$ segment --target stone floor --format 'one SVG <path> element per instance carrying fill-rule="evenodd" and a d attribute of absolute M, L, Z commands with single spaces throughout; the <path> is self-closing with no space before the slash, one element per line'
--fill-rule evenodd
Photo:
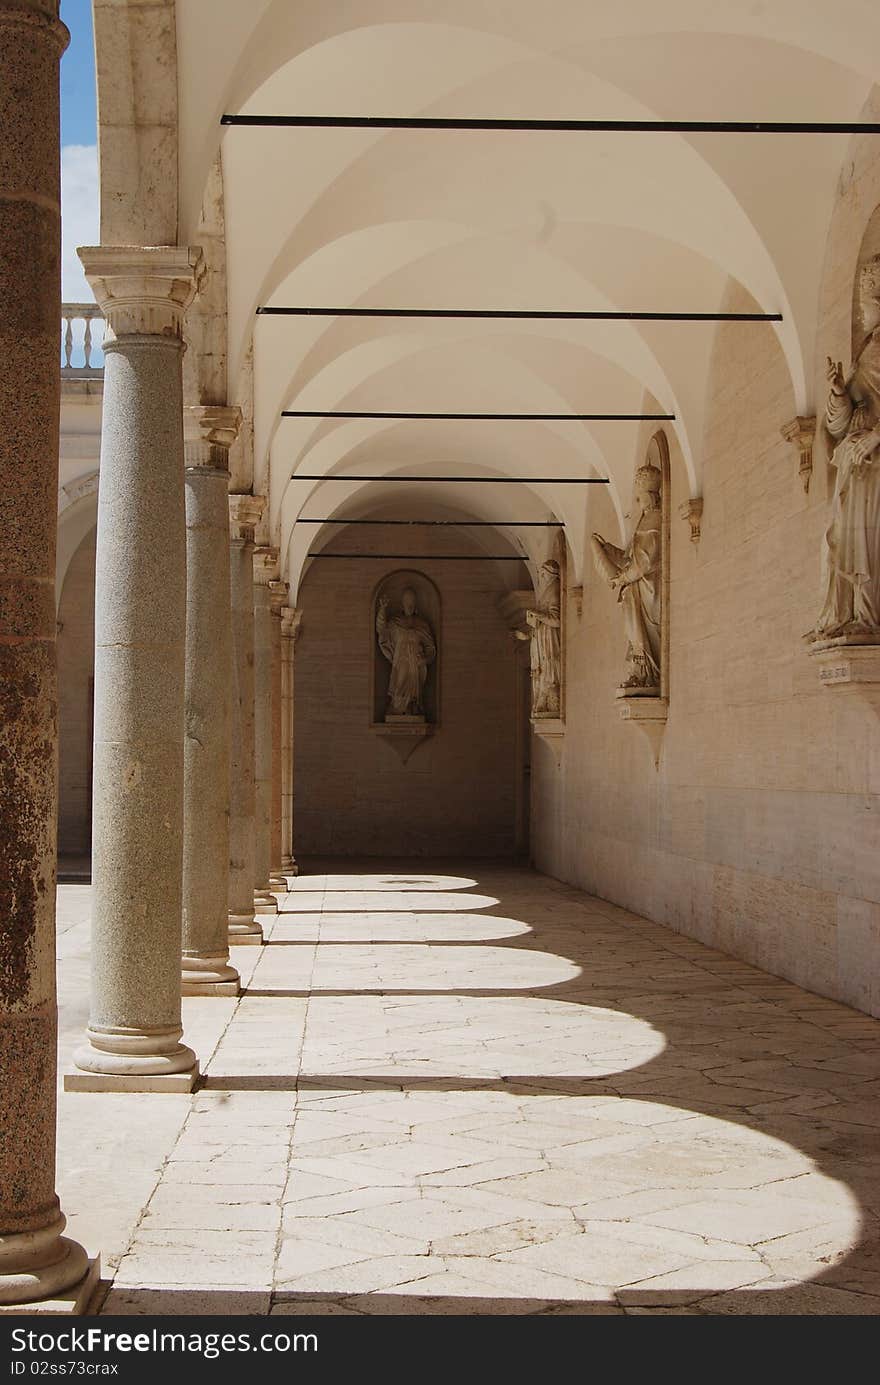
<path fill-rule="evenodd" d="M 295 880 L 263 948 L 237 948 L 233 957 L 248 985 L 240 1000 L 184 1000 L 186 1035 L 201 1057 L 205 1084 L 192 1096 L 62 1093 L 59 1186 L 72 1233 L 103 1255 L 105 1313 L 875 1314 L 880 1308 L 880 1023 L 771 977 L 637 916 L 527 870 L 493 865 L 427 866 L 410 862 L 400 867 L 335 865 Z M 63 1064 L 86 1018 L 89 886 L 70 883 L 59 888 Z"/>

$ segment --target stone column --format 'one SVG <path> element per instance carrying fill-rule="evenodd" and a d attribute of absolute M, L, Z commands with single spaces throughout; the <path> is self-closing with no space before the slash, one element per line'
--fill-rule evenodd
<path fill-rule="evenodd" d="M 185 410 L 185 477 L 187 585 L 184 767 L 182 994 L 239 994 L 239 974 L 229 963 L 228 935 L 230 754 L 231 662 L 230 574 L 228 493 L 228 449 L 236 436 L 241 416 L 239 408 L 196 405 Z"/>
<path fill-rule="evenodd" d="M 83 1247 L 62 1237 L 65 1221 L 55 1192 L 56 1102 L 55 892 L 57 769 L 55 613 L 54 593 L 60 389 L 59 61 L 70 36 L 57 17 L 58 0 L 0 0 L 0 355 L 0 498 L 0 946 L 0 1305 L 17 1305 L 64 1294 L 69 1307 L 81 1311 L 95 1282 Z"/>
<path fill-rule="evenodd" d="M 254 550 L 254 721 L 255 841 L 254 907 L 257 913 L 276 913 L 278 905 L 271 890 L 272 746 L 272 647 L 273 625 L 270 584 L 278 578 L 277 550 L 267 547 Z"/>
<path fill-rule="evenodd" d="M 299 631 L 301 612 L 296 608 L 284 607 L 281 613 L 281 692 L 282 714 L 281 771 L 282 793 L 282 873 L 286 876 L 297 876 L 298 870 L 294 854 L 293 809 L 294 761 L 294 651 Z"/>
<path fill-rule="evenodd" d="M 86 1045 L 74 1056 L 78 1072 L 66 1078 L 66 1086 L 82 1090 L 191 1090 L 199 1069 L 194 1053 L 182 1044 L 180 967 L 182 902 L 184 671 L 186 619 L 186 547 L 182 389 L 183 314 L 197 287 L 202 255 L 196 247 L 106 247 L 80 250 L 84 268 L 107 321 L 96 563 L 93 823 L 92 1000 Z"/>
<path fill-rule="evenodd" d="M 255 838 L 254 727 L 254 617 L 253 580 L 254 529 L 263 511 L 263 498 L 250 495 L 231 495 L 228 500 L 230 521 L 230 595 L 232 618 L 232 663 L 231 667 L 232 717 L 230 744 L 230 858 L 228 908 L 229 942 L 234 945 L 262 943 L 262 928 L 254 919 Z"/>
<path fill-rule="evenodd" d="M 271 637 L 271 727 L 272 751 L 270 845 L 270 877 L 273 890 L 287 892 L 288 884 L 282 868 L 282 628 L 282 615 L 289 588 L 286 582 L 274 581 L 270 583 L 270 601 L 272 618 Z"/>

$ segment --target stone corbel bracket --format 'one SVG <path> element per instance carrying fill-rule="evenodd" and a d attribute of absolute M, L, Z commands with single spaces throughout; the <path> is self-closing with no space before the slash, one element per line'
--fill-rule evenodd
<path fill-rule="evenodd" d="M 809 492 L 813 463 L 813 446 L 815 438 L 817 421 L 815 416 L 797 416 L 781 428 L 781 436 L 796 447 L 799 459 L 798 469 L 805 493 Z"/>
<path fill-rule="evenodd" d="M 398 756 L 402 763 L 406 764 L 413 752 L 433 734 L 434 726 L 426 722 L 419 723 L 415 722 L 410 724 L 376 723 L 371 728 L 372 732 L 387 743 Z"/>
<path fill-rule="evenodd" d="M 531 723 L 534 733 L 552 749 L 556 760 L 557 768 L 561 765 L 562 753 L 564 745 L 565 727 L 565 722 L 559 718 L 545 717 L 531 717 Z"/>
<path fill-rule="evenodd" d="M 701 536 L 701 520 L 703 512 L 703 500 L 702 496 L 690 498 L 679 507 L 679 515 L 689 523 L 691 531 L 690 537 L 692 543 L 698 544 Z"/>
<path fill-rule="evenodd" d="M 659 696 L 634 694 L 630 689 L 619 689 L 617 693 L 618 703 L 621 719 L 636 725 L 644 732 L 650 744 L 655 768 L 658 770 L 668 713 L 668 700 Z"/>
<path fill-rule="evenodd" d="M 832 642 L 812 648 L 809 656 L 816 661 L 820 681 L 824 687 L 858 697 L 869 710 L 880 720 L 880 641 L 870 644 L 836 644 Z"/>

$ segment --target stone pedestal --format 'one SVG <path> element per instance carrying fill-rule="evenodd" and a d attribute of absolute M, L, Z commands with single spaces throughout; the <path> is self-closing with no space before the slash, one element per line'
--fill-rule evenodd
<path fill-rule="evenodd" d="M 184 247 L 110 247 L 82 249 L 80 256 L 107 322 L 96 563 L 93 836 L 92 999 L 86 1046 L 75 1054 L 76 1073 L 65 1081 L 69 1088 L 144 1090 L 192 1088 L 199 1070 L 194 1053 L 181 1043 L 180 969 L 182 898 L 184 670 L 186 611 L 186 548 L 182 390 L 182 319 L 198 283 L 202 252 Z"/>
<path fill-rule="evenodd" d="M 814 644 L 809 652 L 817 667 L 820 681 L 825 688 L 857 698 L 873 716 L 880 718 L 880 642 L 855 644 L 839 639 Z"/>
<path fill-rule="evenodd" d="M 84 1311 L 89 1290 L 89 1260 L 83 1248 L 62 1235 L 66 1223 L 55 1192 L 56 1102 L 55 880 L 57 778 L 55 608 L 54 598 L 60 384 L 58 347 L 60 311 L 59 122 L 59 61 L 69 37 L 52 0 L 11 4 L 0 1 L 0 301 L 0 418 L 0 660 L 0 957 L 0 1306 L 13 1312 L 65 1294 L 64 1311 Z"/>
<path fill-rule="evenodd" d="M 254 779 L 254 637 L 253 574 L 254 528 L 262 513 L 264 502 L 260 496 L 234 495 L 229 497 L 230 537 L 230 595 L 232 623 L 230 774 L 230 853 L 228 911 L 229 943 L 237 945 L 262 943 L 262 930 L 254 915 L 255 792 Z"/>
<path fill-rule="evenodd" d="M 638 726 L 648 739 L 655 767 L 658 768 L 668 713 L 668 701 L 657 693 L 647 692 L 643 693 L 630 689 L 620 688 L 617 693 L 618 703 L 621 719 Z"/>
<path fill-rule="evenodd" d="M 283 726 L 282 685 L 282 616 L 289 588 L 286 582 L 273 580 L 270 584 L 270 600 L 272 619 L 271 632 L 271 795 L 270 846 L 270 880 L 273 891 L 286 892 L 288 887 L 282 860 L 282 748 Z"/>
<path fill-rule="evenodd" d="M 281 870 L 286 877 L 295 876 L 299 873 L 294 852 L 293 792 L 294 788 L 294 668 L 295 646 L 300 627 L 301 613 L 297 608 L 283 607 L 281 614 L 281 726 L 282 846 Z"/>
<path fill-rule="evenodd" d="M 564 746 L 565 728 L 565 723 L 562 719 L 554 717 L 531 717 L 532 731 L 551 748 L 555 756 L 557 767 L 561 765 L 562 754 Z"/>
<path fill-rule="evenodd" d="M 273 627 L 271 583 L 278 580 L 278 551 L 267 547 L 255 549 L 253 578 L 254 628 L 254 749 L 255 827 L 254 906 L 256 913 L 277 913 L 277 902 L 272 891 L 272 665 Z"/>
<path fill-rule="evenodd" d="M 228 929 L 230 767 L 229 762 L 231 637 L 228 490 L 228 450 L 237 433 L 241 412 L 236 408 L 197 406 L 185 411 L 187 583 L 184 774 L 182 994 L 238 995 L 239 973 L 229 964 Z"/>

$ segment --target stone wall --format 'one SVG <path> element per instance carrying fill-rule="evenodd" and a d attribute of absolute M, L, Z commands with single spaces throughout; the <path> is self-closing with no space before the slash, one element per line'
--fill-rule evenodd
<path fill-rule="evenodd" d="M 295 851 L 298 858 L 319 855 L 507 856 L 514 852 L 516 765 L 516 645 L 495 604 L 507 581 L 498 564 L 486 562 L 354 560 L 313 562 L 296 602 L 302 610 L 301 632 L 295 648 Z M 423 572 L 438 586 L 442 607 L 440 662 L 440 725 L 404 764 L 396 752 L 371 726 L 373 593 L 381 578 L 403 566 Z M 468 539 L 425 531 L 401 545 L 400 531 L 348 529 L 333 540 L 333 551 L 381 551 L 469 552 Z M 527 581 L 522 568 L 511 563 L 520 586 Z"/>
<path fill-rule="evenodd" d="M 58 637 L 59 743 L 59 854 L 63 856 L 83 856 L 90 851 L 92 731 L 91 713 L 94 666 L 95 531 L 93 527 L 77 549 L 69 565 L 60 601 L 58 617 L 61 627 Z"/>
<path fill-rule="evenodd" d="M 533 774 L 533 851 L 539 868 L 801 985 L 880 1015 L 880 733 L 871 712 L 848 694 L 822 688 L 802 638 L 818 615 L 821 541 L 834 485 L 820 438 L 808 496 L 797 476 L 797 454 L 779 430 L 796 412 L 789 376 L 773 330 L 761 325 L 725 324 L 715 334 L 705 435 L 702 537 L 697 547 L 677 508 L 688 496 L 683 463 L 671 434 L 672 506 L 669 717 L 658 771 L 645 738 L 635 725 L 621 722 L 614 698 L 626 646 L 613 594 L 591 569 L 585 572 L 582 618 L 568 605 L 566 733 L 562 767 L 537 750 Z M 849 362 L 853 278 L 865 227 L 880 198 L 880 156 L 864 141 L 854 141 L 829 233 L 825 280 L 818 288 L 817 413 L 825 408 L 824 355 Z M 592 494 L 588 526 L 617 541 L 610 501 Z M 731 285 L 724 309 L 755 309 L 743 292 Z"/>

